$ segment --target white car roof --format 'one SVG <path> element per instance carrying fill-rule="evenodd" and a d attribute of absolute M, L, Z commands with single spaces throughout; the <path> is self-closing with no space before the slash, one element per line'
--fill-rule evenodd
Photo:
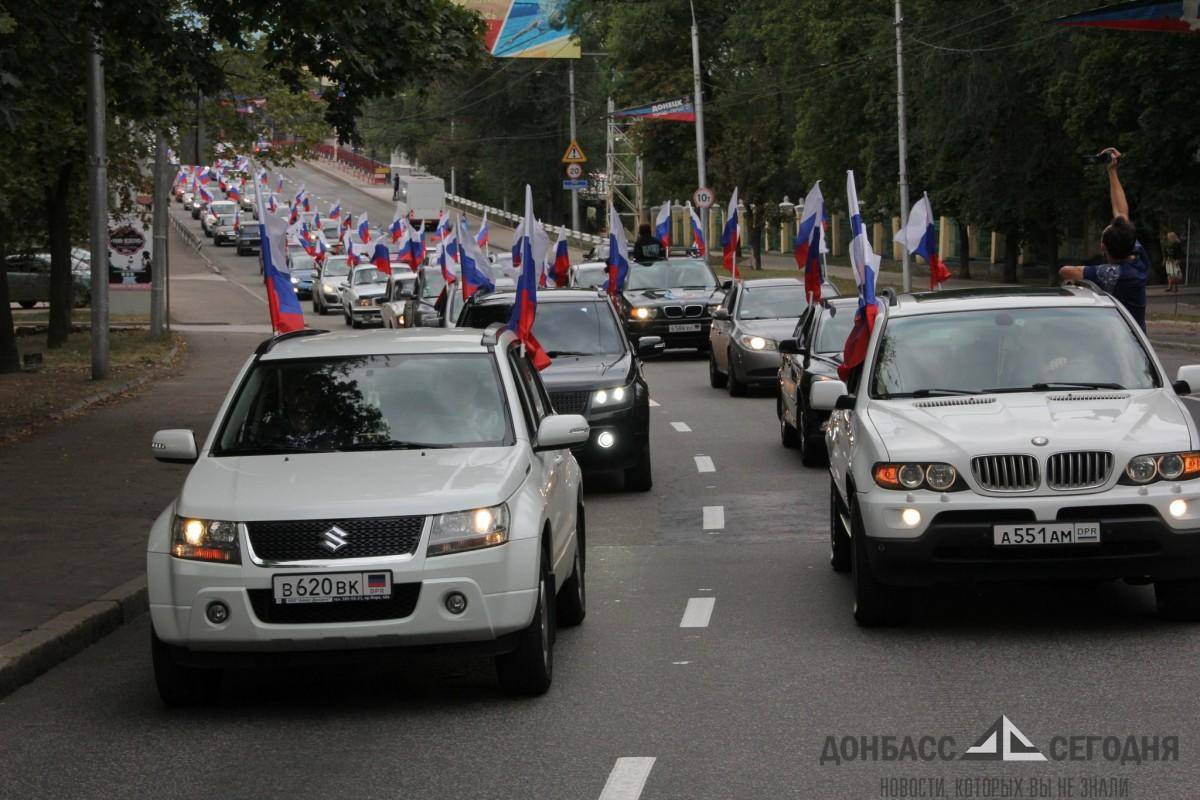
<path fill-rule="evenodd" d="M 898 317 L 973 310 L 995 310 L 1025 308 L 1068 307 L 1114 307 L 1116 301 L 1109 295 L 1086 286 L 1065 285 L 1058 287 L 1026 287 L 1002 286 L 915 293 L 898 295 L 896 304 L 888 308 L 888 317 Z"/>
<path fill-rule="evenodd" d="M 485 353 L 488 347 L 483 343 L 485 331 L 477 329 L 453 328 L 418 328 L 404 329 L 379 329 L 359 331 L 335 331 L 305 335 L 291 335 L 277 339 L 260 358 L 266 360 L 372 355 L 409 355 L 451 353 Z M 505 331 L 500 337 L 511 336 L 511 332 Z"/>

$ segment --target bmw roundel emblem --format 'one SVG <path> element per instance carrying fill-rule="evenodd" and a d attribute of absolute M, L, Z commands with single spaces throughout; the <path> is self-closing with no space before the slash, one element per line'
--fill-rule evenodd
<path fill-rule="evenodd" d="M 1031 439 L 1031 443 L 1035 446 L 1044 446 L 1048 444 L 1048 438 L 1044 436 L 1036 436 Z"/>

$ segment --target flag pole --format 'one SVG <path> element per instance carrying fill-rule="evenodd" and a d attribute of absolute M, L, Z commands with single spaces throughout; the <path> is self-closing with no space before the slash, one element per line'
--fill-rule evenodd
<path fill-rule="evenodd" d="M 907 227 L 909 203 L 908 178 L 906 163 L 907 137 L 906 118 L 906 98 L 904 82 L 902 33 L 903 18 L 901 0 L 895 0 L 896 71 L 897 79 L 898 149 L 901 231 Z M 910 257 L 906 247 L 902 252 L 902 290 L 909 293 L 912 289 L 910 266 Z"/>

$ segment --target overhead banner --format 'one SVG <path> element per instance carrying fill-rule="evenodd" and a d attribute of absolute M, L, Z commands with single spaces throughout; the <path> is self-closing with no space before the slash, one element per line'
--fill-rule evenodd
<path fill-rule="evenodd" d="M 618 110 L 613 113 L 613 117 L 690 122 L 695 122 L 695 109 L 690 96 L 654 103 L 649 105 Z"/>
<path fill-rule="evenodd" d="M 1122 30 L 1166 32 L 1200 32 L 1200 4 L 1186 0 L 1174 0 L 1166 2 L 1159 0 L 1136 0 L 1055 19 L 1056 24 L 1074 27 L 1093 27 Z"/>
<path fill-rule="evenodd" d="M 478 12 L 486 22 L 485 45 L 491 55 L 502 58 L 581 58 L 581 47 L 575 31 L 567 25 L 566 14 L 567 0 L 454 0 L 460 5 Z"/>

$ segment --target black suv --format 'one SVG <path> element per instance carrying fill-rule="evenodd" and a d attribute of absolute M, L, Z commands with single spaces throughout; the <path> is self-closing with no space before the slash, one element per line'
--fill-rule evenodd
<path fill-rule="evenodd" d="M 622 470 L 627 491 L 647 491 L 652 488 L 652 477 L 649 432 L 649 395 L 639 356 L 659 354 L 664 346 L 659 337 L 644 336 L 636 347 L 631 346 L 609 299 L 601 291 L 574 289 L 539 289 L 534 334 L 553 361 L 540 375 L 557 413 L 583 414 L 592 426 L 589 441 L 574 452 L 583 470 Z M 493 323 L 508 323 L 515 297 L 514 292 L 506 291 L 474 295 L 464 306 L 458 318 L 458 327 L 484 328 Z"/>
<path fill-rule="evenodd" d="M 708 349 L 713 312 L 724 299 L 725 289 L 704 260 L 689 258 L 679 258 L 645 262 L 631 261 L 622 297 L 622 315 L 629 338 L 634 342 L 646 335 L 659 336 L 669 348 L 694 348 L 703 351 Z"/>

